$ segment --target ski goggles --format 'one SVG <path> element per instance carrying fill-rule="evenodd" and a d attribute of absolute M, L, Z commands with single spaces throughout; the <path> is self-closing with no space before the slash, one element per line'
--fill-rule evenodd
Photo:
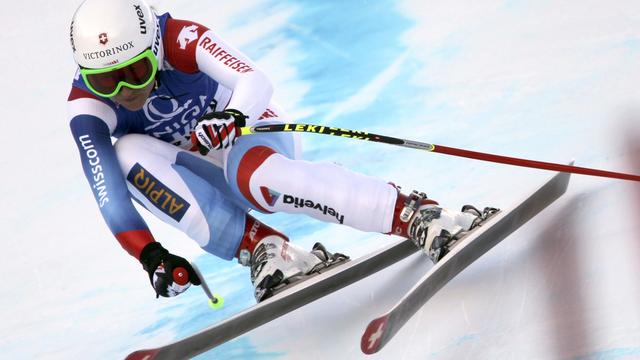
<path fill-rule="evenodd" d="M 96 94 L 102 97 L 113 97 L 120 91 L 123 86 L 133 89 L 140 89 L 149 85 L 155 78 L 158 67 L 157 60 L 151 49 L 149 48 L 135 57 L 123 63 L 111 67 L 99 69 L 93 69 L 81 68 L 80 72 L 87 87 Z"/>

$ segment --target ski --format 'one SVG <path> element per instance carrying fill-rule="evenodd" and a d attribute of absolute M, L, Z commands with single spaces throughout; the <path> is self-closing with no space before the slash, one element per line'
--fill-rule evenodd
<path fill-rule="evenodd" d="M 347 286 L 379 271 L 405 258 L 420 250 L 411 240 L 402 239 L 370 254 L 354 260 L 347 260 L 283 289 L 272 297 L 265 300 L 231 317 L 186 338 L 158 348 L 135 351 L 127 356 L 127 360 L 178 359 L 190 358 L 211 349 L 307 304 Z"/>
<path fill-rule="evenodd" d="M 566 192 L 570 177 L 570 173 L 559 173 L 526 199 L 509 210 L 504 210 L 497 213 L 476 228 L 468 232 L 449 253 L 430 269 L 402 299 L 398 301 L 390 311 L 370 322 L 361 338 L 361 351 L 366 354 L 374 354 L 384 347 L 403 326 L 427 301 L 460 272 L 536 215 Z"/>

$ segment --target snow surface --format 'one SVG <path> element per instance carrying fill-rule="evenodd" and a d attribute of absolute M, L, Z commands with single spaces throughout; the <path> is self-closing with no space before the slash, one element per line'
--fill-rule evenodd
<path fill-rule="evenodd" d="M 630 0 L 610 2 L 591 0 L 544 1 L 492 0 L 466 2 L 406 0 L 398 1 L 192 1 L 186 2 L 154 1 L 158 8 L 214 28 L 257 61 L 276 83 L 276 95 L 295 121 L 328 124 L 457 147 L 554 162 L 576 161 L 577 165 L 640 173 L 640 92 L 640 3 Z M 10 359 L 121 358 L 137 348 L 159 345 L 187 335 L 253 304 L 247 269 L 208 256 L 182 234 L 144 213 L 157 238 L 173 252 L 196 259 L 215 292 L 225 295 L 226 308 L 212 313 L 198 287 L 175 299 L 155 299 L 144 272 L 119 246 L 104 224 L 85 181 L 65 118 L 65 101 L 75 69 L 68 44 L 68 24 L 79 1 L 56 1 L 4 2 L 1 60 L 3 84 L 2 126 L 11 133 L 2 143 L 2 214 L 4 294 L 0 299 L 0 357 Z M 574 176 L 564 197 L 461 274 L 430 301 L 381 352 L 367 359 L 607 359 L 640 358 L 640 243 L 636 235 L 639 229 L 640 187 L 629 182 Z M 430 267 L 418 254 L 377 275 L 290 314 L 204 355 L 200 358 L 362 359 L 359 337 L 369 320 L 386 310 Z M 466 204 L 509 206 L 552 175 L 548 172 L 491 164 L 375 144 L 305 134 L 306 159 L 338 162 L 354 170 L 384 178 L 408 189 L 421 189 L 446 206 L 457 207 Z M 289 234 L 295 242 L 309 248 L 316 240 L 355 257 L 385 244 L 388 237 L 325 224 L 303 217 L 278 214 L 262 218 Z"/>

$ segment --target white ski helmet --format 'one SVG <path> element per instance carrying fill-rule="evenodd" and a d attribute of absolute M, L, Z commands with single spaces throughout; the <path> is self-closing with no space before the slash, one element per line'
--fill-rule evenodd
<path fill-rule="evenodd" d="M 74 59 L 81 68 L 99 69 L 113 66 L 133 58 L 150 47 L 158 61 L 158 65 L 162 64 L 162 48 L 159 22 L 150 6 L 144 0 L 85 0 L 77 9 L 72 19 L 70 31 L 70 38 Z"/>

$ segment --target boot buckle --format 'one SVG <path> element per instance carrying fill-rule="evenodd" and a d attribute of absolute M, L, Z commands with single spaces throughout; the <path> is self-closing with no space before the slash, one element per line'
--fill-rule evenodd
<path fill-rule="evenodd" d="M 415 212 L 419 207 L 422 201 L 428 197 L 424 192 L 420 192 L 413 190 L 411 194 L 406 198 L 405 205 L 400 214 L 400 221 L 405 223 L 409 221 L 412 217 Z"/>
<path fill-rule="evenodd" d="M 247 249 L 241 249 L 238 256 L 238 263 L 239 263 L 244 266 L 250 266 L 251 264 L 250 260 L 251 258 L 251 254 L 249 250 Z"/>

